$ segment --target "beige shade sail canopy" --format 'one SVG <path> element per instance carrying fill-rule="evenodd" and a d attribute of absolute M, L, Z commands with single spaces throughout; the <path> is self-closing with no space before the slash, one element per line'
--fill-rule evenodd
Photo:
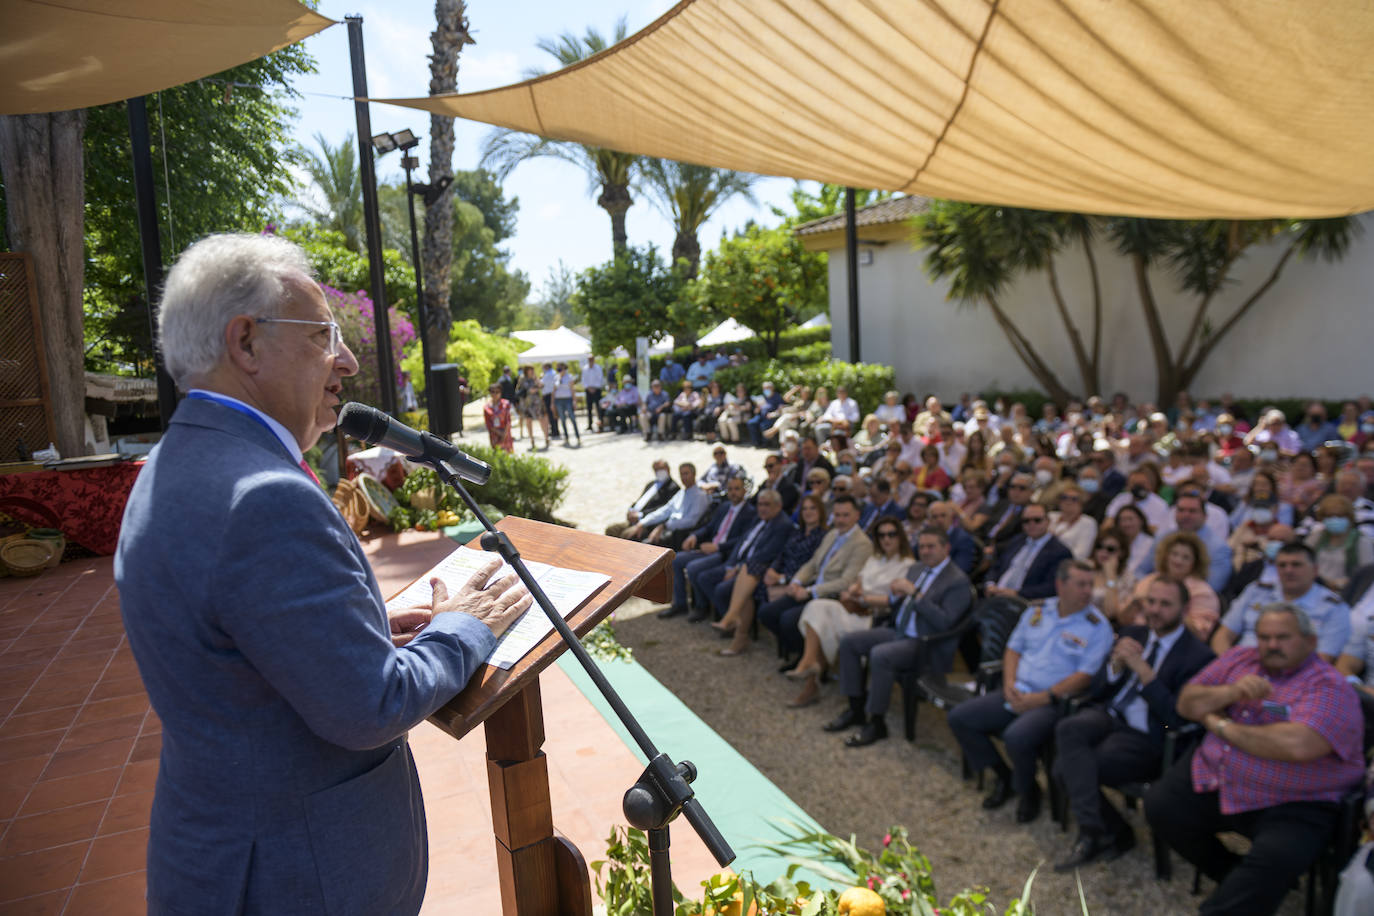
<path fill-rule="evenodd" d="M 1374 208 L 1374 6 L 1364 0 L 711 0 L 686 0 L 628 40 L 571 68 L 507 87 L 476 93 L 384 101 L 589 145 L 725 168 L 955 199 L 1046 209 L 1178 218 L 1246 218 L 1338 215 Z"/>
<path fill-rule="evenodd" d="M 195 80 L 263 56 L 316 33 L 335 23 L 292 0 L 46 0 L 1 0 L 0 5 L 0 114 L 29 114 L 89 107 L 131 98 Z"/>

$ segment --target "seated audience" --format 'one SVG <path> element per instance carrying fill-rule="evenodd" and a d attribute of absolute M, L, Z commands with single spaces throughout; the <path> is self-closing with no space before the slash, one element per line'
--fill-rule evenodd
<path fill-rule="evenodd" d="M 846 387 L 840 384 L 836 389 L 835 398 L 826 406 L 816 422 L 818 427 L 826 427 L 824 434 L 827 438 L 837 432 L 848 434 L 857 429 L 860 419 L 860 410 L 856 401 L 850 397 Z"/>
<path fill-rule="evenodd" d="M 1144 809 L 1152 831 L 1217 884 L 1200 909 L 1205 913 L 1273 914 L 1293 885 L 1326 846 L 1336 823 L 1339 799 L 1360 781 L 1364 771 L 1361 744 L 1363 722 L 1355 695 L 1336 670 L 1317 655 L 1318 632 L 1306 613 L 1291 602 L 1265 604 L 1256 621 L 1256 644 L 1232 649 L 1210 664 L 1182 689 L 1177 706 L 1179 714 L 1203 725 L 1208 733 L 1193 753 L 1179 760 L 1147 792 Z M 1250 851 L 1241 857 L 1219 841 L 1218 833 L 1237 832 L 1250 839 Z"/>
<path fill-rule="evenodd" d="M 918 533 L 917 548 L 919 563 L 911 568 L 906 577 L 891 584 L 891 600 L 896 606 L 894 616 L 884 624 L 850 633 L 840 639 L 837 653 L 840 687 L 848 698 L 848 708 L 824 727 L 826 731 L 836 732 L 862 726 L 844 742 L 850 747 L 864 747 L 888 736 L 885 717 L 897 673 L 918 667 L 919 659 L 917 638 L 949 630 L 963 617 L 970 605 L 972 593 L 968 578 L 951 560 L 947 533 L 939 527 L 929 527 Z M 947 639 L 935 647 L 929 661 L 932 673 L 943 673 L 951 667 L 957 643 Z M 866 660 L 868 688 L 864 688 Z"/>
<path fill-rule="evenodd" d="M 753 503 L 756 513 L 753 520 L 718 567 L 698 570 L 691 578 L 694 594 L 700 594 L 707 602 L 718 621 L 726 616 L 737 581 L 742 575 L 752 583 L 747 585 L 751 593 L 757 585 L 757 576 L 752 577 L 746 572 L 752 563 L 764 568 L 775 561 L 795 527 L 782 512 L 781 496 L 774 490 L 762 490 Z M 712 622 L 712 626 L 724 637 L 735 633 L 734 624 Z"/>
<path fill-rule="evenodd" d="M 725 409 L 725 394 L 719 382 L 713 379 L 707 383 L 706 390 L 702 398 L 702 406 L 696 421 L 695 432 L 709 441 L 715 440 L 720 419 Z"/>
<path fill-rule="evenodd" d="M 683 539 L 672 562 L 673 595 L 670 605 L 657 614 L 662 619 L 690 613 L 689 622 L 698 622 L 707 618 L 707 602 L 709 595 L 698 591 L 692 592 L 692 605 L 689 610 L 687 588 L 688 582 L 723 564 L 755 518 L 755 508 L 746 501 L 745 481 L 739 476 L 730 479 L 726 487 L 726 499 L 707 517 L 706 521 Z"/>
<path fill-rule="evenodd" d="M 639 415 L 641 428 L 647 442 L 652 442 L 655 435 L 663 442 L 667 437 L 669 421 L 671 417 L 672 398 L 664 389 L 661 381 L 656 379 L 651 382 L 649 393 L 646 397 Z M 678 365 L 670 361 L 668 365 Z"/>
<path fill-rule="evenodd" d="M 735 634 L 731 646 L 720 654 L 730 656 L 744 654 L 748 646 L 748 633 L 755 618 L 757 606 L 782 597 L 794 575 L 809 561 L 826 533 L 826 507 L 817 497 L 807 495 L 801 498 L 799 508 L 800 524 L 792 527 L 783 547 L 774 558 L 768 560 L 761 556 L 753 556 L 735 577 L 727 611 L 718 624 L 712 624 L 720 631 Z"/>
<path fill-rule="evenodd" d="M 1050 530 L 1070 551 L 1077 559 L 1089 559 L 1098 531 L 1098 523 L 1083 511 L 1088 497 L 1079 484 L 1070 483 L 1060 488 L 1056 502 L 1057 510 L 1050 513 Z"/>
<path fill-rule="evenodd" d="M 747 392 L 747 387 L 742 383 L 737 385 L 734 394 L 727 394 L 724 398 L 724 407 L 719 416 L 717 424 L 717 432 L 722 442 L 733 443 L 743 443 L 742 436 L 754 411 L 754 404 Z"/>
<path fill-rule="evenodd" d="M 1122 624 L 1122 618 L 1130 607 L 1136 579 L 1134 572 L 1129 567 L 1129 543 L 1124 533 L 1118 528 L 1112 527 L 1103 529 L 1095 542 L 1092 554 L 1092 562 L 1095 568 L 1093 594 L 1093 604 L 1119 629 Z"/>
<path fill-rule="evenodd" d="M 1318 576 L 1327 587 L 1338 592 L 1343 590 L 1356 570 L 1374 561 L 1374 546 L 1355 523 L 1354 506 L 1346 497 L 1334 493 L 1322 498 L 1316 507 L 1315 517 L 1317 524 L 1304 540 L 1316 556 Z"/>
<path fill-rule="evenodd" d="M 652 512 L 667 503 L 678 491 L 679 487 L 671 478 L 669 463 L 660 457 L 651 464 L 655 476 L 644 488 L 638 498 L 626 511 L 626 521 L 622 523 L 614 523 L 606 528 L 605 534 L 614 537 L 626 537 L 626 531 L 638 524 L 644 514 Z"/>
<path fill-rule="evenodd" d="M 1003 687 L 954 707 L 947 720 L 973 772 L 991 768 L 997 780 L 982 805 L 986 809 L 1001 808 L 1012 796 L 1019 796 L 1015 820 L 1019 823 L 1031 822 L 1039 814 L 1041 793 L 1035 777 L 1040 747 L 1051 738 L 1061 712 L 1060 700 L 1085 692 L 1114 643 L 1111 625 L 1090 604 L 1093 576 L 1091 565 L 1066 557 L 1055 574 L 1055 595 L 1027 608 L 1008 640 L 1003 659 Z M 1001 736 L 1011 763 L 1009 767 L 992 742 L 992 736 Z M 1041 506 L 1026 510 L 1044 513 Z"/>
<path fill-rule="evenodd" d="M 934 500 L 930 494 L 922 492 L 916 492 L 908 501 L 903 518 L 903 525 L 909 541 L 915 538 L 920 529 L 926 526 L 929 507 Z"/>
<path fill-rule="evenodd" d="M 928 508 L 926 515 L 929 524 L 945 532 L 949 545 L 949 560 L 967 576 L 971 572 L 979 557 L 979 553 L 976 540 L 957 522 L 954 505 L 949 502 L 932 502 Z"/>
<path fill-rule="evenodd" d="M 796 625 L 806 603 L 816 598 L 838 596 L 857 580 L 861 569 L 873 551 L 873 544 L 858 526 L 859 509 L 854 499 L 848 495 L 835 498 L 832 514 L 832 525 L 810 559 L 791 578 L 783 594 L 758 608 L 758 621 L 776 635 L 783 657 L 790 661 L 785 668 L 792 668 L 802 649 L 800 632 Z"/>
<path fill-rule="evenodd" d="M 1202 641 L 1208 640 L 1220 618 L 1220 604 L 1218 596 L 1205 579 L 1208 563 L 1207 548 L 1196 534 L 1184 531 L 1175 531 L 1158 540 L 1153 566 L 1156 571 L 1148 573 L 1137 583 L 1132 596 L 1132 607 L 1115 619 L 1121 624 L 1136 625 L 1143 623 L 1144 600 L 1152 584 L 1162 575 L 1184 583 L 1189 595 L 1184 612 L 1184 624 Z"/>
<path fill-rule="evenodd" d="M 782 458 L 775 454 L 769 454 L 764 461 L 765 478 L 751 499 L 756 505 L 758 497 L 764 490 L 769 489 L 776 491 L 782 499 L 783 511 L 785 515 L 790 516 L 801 495 L 797 487 L 784 476 L 784 463 Z"/>
<path fill-rule="evenodd" d="M 984 589 L 987 598 L 1013 599 L 1025 602 L 1048 598 L 1056 592 L 1055 575 L 1064 559 L 1071 559 L 1071 555 L 1066 547 L 1049 533 L 1047 509 L 1043 506 L 1028 505 L 1020 518 L 1022 532 L 1011 539 L 996 553 Z"/>
<path fill-rule="evenodd" d="M 628 377 L 623 380 L 620 388 L 616 390 L 607 416 L 616 432 L 622 433 L 630 430 L 635 418 L 639 412 L 642 402 L 638 389 Z"/>
<path fill-rule="evenodd" d="M 644 514 L 640 520 L 622 532 L 622 537 L 675 548 L 687 537 L 709 510 L 711 500 L 696 484 L 696 468 L 692 463 L 684 463 L 678 468 L 682 488 L 660 507 Z"/>
<path fill-rule="evenodd" d="M 1127 489 L 1119 494 L 1107 505 L 1106 514 L 1114 518 L 1122 507 L 1132 505 L 1139 509 L 1147 520 L 1152 531 L 1158 532 L 1162 529 L 1170 526 L 1169 509 L 1168 503 L 1155 492 L 1156 488 L 1149 472 L 1142 469 L 1133 470 L 1127 479 Z"/>
<path fill-rule="evenodd" d="M 764 434 L 769 431 L 781 416 L 784 401 L 772 382 L 764 381 L 762 385 L 762 397 L 756 404 L 754 413 L 745 423 L 749 433 L 751 443 L 759 449 L 765 446 Z"/>
<path fill-rule="evenodd" d="M 1220 656 L 1233 646 L 1254 647 L 1258 639 L 1256 627 L 1264 607 L 1284 601 L 1301 609 L 1316 629 L 1318 653 L 1328 662 L 1334 661 L 1346 644 L 1350 629 L 1350 609 L 1340 597 L 1317 582 L 1316 558 L 1311 548 L 1299 541 L 1279 546 L 1274 564 L 1277 580 L 1262 578 L 1254 582 L 1232 602 L 1210 640 L 1212 647 Z"/>
<path fill-rule="evenodd" d="M 1114 527 L 1118 528 L 1129 539 L 1130 551 L 1126 561 L 1131 572 L 1139 574 L 1144 566 L 1152 563 L 1155 542 L 1154 533 L 1143 512 L 1135 504 L 1126 504 L 1112 518 Z"/>
<path fill-rule="evenodd" d="M 900 393 L 894 390 L 885 392 L 883 404 L 878 406 L 873 414 L 880 423 L 888 426 L 892 426 L 906 420 L 906 413 L 900 402 Z"/>
<path fill-rule="evenodd" d="M 935 445 L 926 445 L 921 449 L 920 456 L 921 465 L 915 468 L 912 481 L 918 490 L 934 490 L 944 494 L 949 488 L 951 481 L 948 475 L 940 465 L 940 451 Z"/>
<path fill-rule="evenodd" d="M 1196 490 L 1187 490 L 1179 495 L 1172 513 L 1171 524 L 1163 531 L 1155 530 L 1156 537 L 1160 538 L 1175 530 L 1196 535 L 1206 547 L 1208 557 L 1207 582 L 1216 593 L 1224 590 L 1232 573 L 1232 559 L 1230 547 L 1226 544 L 1225 535 L 1219 535 L 1206 525 L 1205 502 Z M 1139 567 L 1142 574 L 1155 570 L 1153 554 Z"/>
<path fill-rule="evenodd" d="M 896 580 L 907 581 L 906 575 L 915 562 L 908 539 L 899 521 L 884 518 L 874 526 L 872 540 L 877 548 L 861 567 L 857 580 L 835 598 L 819 598 L 806 602 L 798 622 L 803 645 L 802 654 L 795 667 L 786 673 L 788 677 L 805 682 L 801 692 L 788 704 L 793 707 L 812 705 L 819 697 L 819 677 L 833 668 L 841 638 L 850 633 L 870 628 L 876 613 L 888 607 Z"/>
<path fill-rule="evenodd" d="M 833 464 L 822 455 L 817 440 L 810 438 L 802 438 L 799 443 L 797 461 L 787 468 L 785 475 L 790 482 L 800 490 L 805 490 L 810 479 L 812 470 L 818 468 L 823 469 L 829 478 L 835 474 Z"/>
<path fill-rule="evenodd" d="M 672 426 L 675 435 L 685 441 L 692 441 L 696 420 L 703 408 L 703 400 L 700 393 L 695 390 L 690 380 L 683 380 L 680 393 L 674 398 L 672 406 Z"/>
<path fill-rule="evenodd" d="M 721 492 L 728 481 L 737 477 L 743 479 L 747 476 L 741 466 L 728 460 L 727 451 L 723 445 L 716 445 L 713 450 L 713 463 L 709 465 L 701 477 L 698 484 L 707 495 L 716 496 Z"/>

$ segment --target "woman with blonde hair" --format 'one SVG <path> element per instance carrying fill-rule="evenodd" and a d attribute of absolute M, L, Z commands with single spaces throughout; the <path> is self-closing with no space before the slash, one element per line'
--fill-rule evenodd
<path fill-rule="evenodd" d="M 1144 618 L 1141 606 L 1150 586 L 1162 574 L 1183 582 L 1191 598 L 1184 612 L 1183 622 L 1195 636 L 1206 643 L 1220 618 L 1220 602 L 1216 593 L 1206 581 L 1209 559 L 1208 549 L 1197 535 L 1186 531 L 1175 531 L 1161 538 L 1155 549 L 1155 572 L 1147 575 L 1139 580 L 1132 595 L 1132 605 L 1119 621 L 1123 624 L 1144 624 Z"/>

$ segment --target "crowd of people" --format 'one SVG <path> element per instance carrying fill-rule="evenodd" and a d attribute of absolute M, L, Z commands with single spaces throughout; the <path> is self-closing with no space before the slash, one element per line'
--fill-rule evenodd
<path fill-rule="evenodd" d="M 1365 770 L 1366 720 L 1374 700 L 1374 408 L 1367 397 L 1348 402 L 1334 421 L 1313 401 L 1295 426 L 1276 408 L 1251 418 L 1229 395 L 1213 402 L 1182 396 L 1167 411 L 1116 396 L 1046 407 L 1033 419 L 1020 404 L 961 399 L 954 407 L 891 392 L 865 415 L 843 389 L 778 393 L 768 384 L 740 414 L 715 418 L 716 441 L 767 446 L 763 479 L 755 483 L 718 443 L 707 471 L 657 462 L 653 479 L 610 534 L 674 547 L 673 600 L 658 616 L 710 623 L 728 641 L 722 656 L 746 655 L 757 624 L 774 634 L 785 674 L 801 684 L 791 706 L 816 704 L 833 674 L 845 705 L 826 727 L 857 749 L 887 737 L 886 708 L 900 672 L 947 673 L 961 653 L 970 672 L 986 661 L 1002 662 L 1001 686 L 951 709 L 948 722 L 969 764 L 996 776 L 983 807 L 997 808 L 1016 798 L 1016 821 L 1029 823 L 1040 813 L 1043 750 L 1054 741 L 1054 768 L 1042 777 L 1062 782 L 1080 833 L 1057 870 L 1120 857 L 1137 839 L 1100 787 L 1152 781 L 1144 807 L 1152 830 L 1217 883 L 1202 912 L 1269 913 L 1328 844 L 1341 801 L 1360 786 Z M 964 639 L 928 639 L 966 620 L 1008 622 L 1005 647 L 987 660 L 975 625 Z M 1374 907 L 1370 847 L 1347 869 L 1342 894 L 1364 893 L 1360 907 Z M 1183 753 L 1161 774 L 1165 730 L 1183 733 Z M 1250 853 L 1238 857 L 1215 839 L 1227 830 L 1251 837 Z"/>

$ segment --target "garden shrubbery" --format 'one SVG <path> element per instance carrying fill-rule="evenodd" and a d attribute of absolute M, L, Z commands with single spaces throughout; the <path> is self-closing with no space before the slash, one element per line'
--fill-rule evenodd
<path fill-rule="evenodd" d="M 895 370 L 890 366 L 862 363 L 855 364 L 829 359 L 819 362 L 796 363 L 784 358 L 787 354 L 777 360 L 765 361 L 751 361 L 741 366 L 724 368 L 718 371 L 715 377 L 726 391 L 732 391 L 737 384 L 744 383 L 752 395 L 758 393 L 764 380 L 771 381 L 781 394 L 794 384 L 803 384 L 815 388 L 824 385 L 833 398 L 837 387 L 843 385 L 858 403 L 862 411 L 870 412 L 882 403 L 883 394 L 895 387 Z"/>

